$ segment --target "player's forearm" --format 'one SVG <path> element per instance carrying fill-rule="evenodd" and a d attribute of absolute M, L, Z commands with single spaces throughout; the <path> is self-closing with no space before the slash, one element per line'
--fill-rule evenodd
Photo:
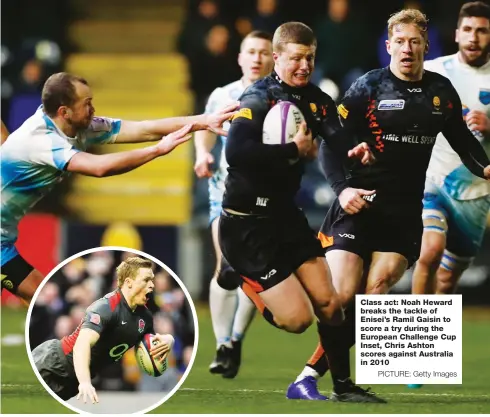
<path fill-rule="evenodd" d="M 207 129 L 206 115 L 202 114 L 200 115 L 177 117 L 145 121 L 145 136 L 154 141 L 159 139 L 163 136 L 167 135 L 183 127 L 188 124 L 194 124 L 191 132 Z"/>
<path fill-rule="evenodd" d="M 212 150 L 216 143 L 217 137 L 214 133 L 206 130 L 202 130 L 195 133 L 194 138 L 194 142 L 197 155 L 205 153 L 209 153 Z"/>
<path fill-rule="evenodd" d="M 490 161 L 482 145 L 471 133 L 463 123 L 455 125 L 443 132 L 443 133 L 452 147 L 459 155 L 464 165 L 475 175 L 481 178 L 485 178 L 484 173 L 484 168 L 490 164 Z"/>
<path fill-rule="evenodd" d="M 91 351 L 90 343 L 81 341 L 77 341 L 74 347 L 73 354 L 73 359 L 75 372 L 79 383 L 91 383 L 90 367 Z"/>
<path fill-rule="evenodd" d="M 116 175 L 131 171 L 147 163 L 160 156 L 157 146 L 150 146 L 148 147 L 124 152 L 102 155 L 103 160 L 101 165 L 102 167 L 102 176 L 104 177 Z"/>
<path fill-rule="evenodd" d="M 78 173 L 84 175 L 96 177 L 104 177 L 121 174 L 135 169 L 154 159 L 162 154 L 156 145 L 145 148 L 122 152 L 102 155 L 94 155 L 82 152 L 73 156 L 67 167 L 67 171 Z"/>
<path fill-rule="evenodd" d="M 338 197 L 345 188 L 349 187 L 346 177 L 346 171 L 343 163 L 336 153 L 331 150 L 324 140 L 322 140 L 319 153 L 319 159 L 328 183 Z"/>

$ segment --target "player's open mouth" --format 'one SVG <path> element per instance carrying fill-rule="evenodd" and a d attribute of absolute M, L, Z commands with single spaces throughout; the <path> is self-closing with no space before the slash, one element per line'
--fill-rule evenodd
<path fill-rule="evenodd" d="M 151 292 L 146 293 L 145 297 L 147 302 L 148 302 L 150 298 L 153 291 L 149 291 Z"/>
<path fill-rule="evenodd" d="M 309 73 L 298 73 L 294 74 L 295 76 L 295 77 L 304 79 L 308 77 L 309 75 Z"/>

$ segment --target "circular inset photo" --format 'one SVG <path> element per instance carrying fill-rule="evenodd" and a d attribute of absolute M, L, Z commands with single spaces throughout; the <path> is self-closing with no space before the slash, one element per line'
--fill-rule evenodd
<path fill-rule="evenodd" d="M 112 414 L 145 413 L 160 405 L 173 395 L 183 383 L 191 369 L 196 353 L 198 338 L 198 323 L 195 308 L 187 290 L 176 274 L 160 261 L 140 251 L 117 247 L 99 247 L 76 254 L 58 265 L 46 278 L 36 292 L 28 310 L 26 328 L 26 343 L 29 360 L 37 377 L 46 390 L 63 405 L 78 413 Z"/>

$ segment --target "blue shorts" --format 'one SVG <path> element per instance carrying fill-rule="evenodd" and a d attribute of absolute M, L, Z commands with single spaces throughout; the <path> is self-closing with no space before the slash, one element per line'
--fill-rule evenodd
<path fill-rule="evenodd" d="M 441 218 L 447 222 L 447 240 L 446 249 L 452 253 L 461 257 L 474 257 L 480 249 L 483 240 L 487 219 L 490 209 L 490 196 L 485 196 L 480 198 L 469 200 L 457 200 L 453 198 L 442 188 L 439 187 L 427 180 L 423 202 L 424 206 L 424 210 L 423 217 Z M 429 226 L 425 226 L 424 230 L 432 230 L 444 233 L 444 230 L 434 225 Z"/>
<path fill-rule="evenodd" d="M 222 201 L 218 202 L 213 200 L 211 200 L 209 204 L 210 204 L 209 223 L 211 225 L 215 219 L 219 217 L 221 215 L 222 207 Z"/>

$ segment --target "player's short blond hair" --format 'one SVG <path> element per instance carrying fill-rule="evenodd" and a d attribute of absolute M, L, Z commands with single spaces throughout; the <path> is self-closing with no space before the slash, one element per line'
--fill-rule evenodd
<path fill-rule="evenodd" d="M 299 22 L 288 22 L 279 26 L 275 31 L 272 42 L 274 52 L 283 52 L 285 49 L 285 45 L 289 43 L 294 43 L 309 46 L 317 46 L 317 40 L 311 28 L 303 23 Z"/>
<path fill-rule="evenodd" d="M 117 281 L 117 285 L 120 289 L 124 283 L 126 278 L 134 279 L 141 268 L 152 268 L 154 264 L 150 260 L 138 257 L 129 257 L 119 265 L 116 269 Z"/>
<path fill-rule="evenodd" d="M 418 27 L 423 37 L 426 42 L 428 41 L 428 20 L 425 14 L 418 10 L 414 9 L 405 9 L 391 15 L 388 21 L 388 39 L 391 39 L 393 32 L 395 26 L 402 24 L 413 24 Z"/>

